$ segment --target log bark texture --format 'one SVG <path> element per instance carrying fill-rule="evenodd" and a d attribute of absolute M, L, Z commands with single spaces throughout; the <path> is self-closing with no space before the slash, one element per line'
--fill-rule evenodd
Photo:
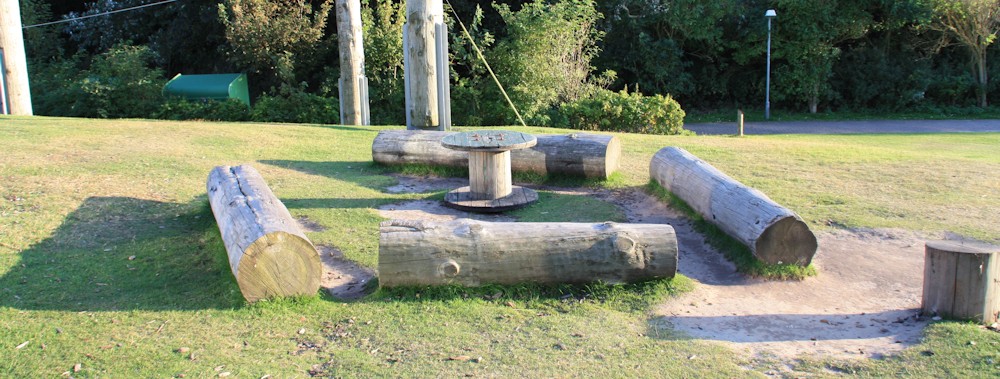
<path fill-rule="evenodd" d="M 440 127 L 439 112 L 439 100 L 437 70 L 436 36 L 435 25 L 443 20 L 443 6 L 441 0 L 406 0 L 406 22 L 403 28 L 406 44 L 404 53 L 406 57 L 404 71 L 408 78 L 408 101 L 406 108 L 409 123 L 408 128 L 419 129 L 436 129 Z"/>
<path fill-rule="evenodd" d="M 650 166 L 650 176 L 666 189 L 684 201 L 705 219 L 717 226 L 730 236 L 749 247 L 752 253 L 761 261 L 771 264 L 795 264 L 803 266 L 809 265 L 818 247 L 816 238 L 799 216 L 776 203 L 759 191 L 742 184 L 679 147 L 666 147 L 657 152 L 652 159 Z"/>
<path fill-rule="evenodd" d="M 29 80 L 19 4 L 18 0 L 2 0 L 0 4 L 0 51 L 3 57 L 3 71 L 0 75 L 0 80 L 6 80 L 7 95 L 9 102 L 9 110 L 12 115 L 33 115 L 29 84 Z"/>
<path fill-rule="evenodd" d="M 502 222 L 482 222 L 466 218 L 444 223 L 392 220 L 381 223 L 379 250 L 379 282 L 384 286 L 460 284 L 467 286 L 476 286 L 489 283 L 508 284 L 527 282 L 544 283 L 632 282 L 647 279 L 672 277 L 676 274 L 678 247 L 673 227 L 661 224 L 516 223 Z"/>
<path fill-rule="evenodd" d="M 361 85 L 361 81 L 364 76 L 364 57 L 361 12 L 361 5 L 359 0 L 337 0 L 335 4 L 336 10 L 336 19 L 338 30 L 338 41 L 341 79 L 340 86 L 340 99 L 342 119 L 342 123 L 348 125 L 364 125 L 363 108 L 363 100 Z"/>
<path fill-rule="evenodd" d="M 277 296 L 313 295 L 319 289 L 322 270 L 322 264 L 317 250 L 300 229 L 286 208 L 274 195 L 258 172 L 251 166 L 243 165 L 238 167 L 220 166 L 212 170 L 207 181 L 208 197 L 227 251 L 232 271 L 245 298 L 251 302 Z"/>
<path fill-rule="evenodd" d="M 934 314 L 950 318 L 971 320 L 989 325 L 997 321 L 1000 316 L 1000 247 L 975 246 L 952 241 L 930 241 L 925 244 L 925 265 L 922 302 L 922 309 L 925 314 Z"/>
<path fill-rule="evenodd" d="M 515 172 L 531 172 L 544 175 L 559 174 L 605 179 L 618 169 L 621 152 L 621 144 L 616 136 L 580 133 L 565 135 L 536 135 L 537 144 L 530 148 L 511 151 L 511 169 Z M 383 130 L 376 137 L 372 146 L 373 161 L 384 164 L 424 164 L 436 166 L 468 167 L 468 152 L 447 149 L 441 145 L 441 139 L 452 132 L 427 131 Z"/>

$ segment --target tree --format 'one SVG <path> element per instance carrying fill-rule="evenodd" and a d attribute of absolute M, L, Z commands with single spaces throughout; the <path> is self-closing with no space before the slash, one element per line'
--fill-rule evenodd
<path fill-rule="evenodd" d="M 942 33 L 942 46 L 953 42 L 967 49 L 973 65 L 973 71 L 975 82 L 977 86 L 977 95 L 979 106 L 984 108 L 988 106 L 987 95 L 988 75 L 987 64 L 987 55 L 988 47 L 996 41 L 997 35 L 1000 31 L 1000 1 L 994 0 L 942 0 L 934 3 L 934 19 L 929 27 Z"/>
<path fill-rule="evenodd" d="M 371 119 L 373 124 L 401 124 L 405 123 L 403 66 L 402 27 L 406 20 L 404 3 L 391 0 L 370 0 L 361 9 L 365 56 L 365 69 L 369 79 Z"/>
<path fill-rule="evenodd" d="M 600 17 L 593 0 L 560 0 L 556 1 L 536 0 L 524 4 L 520 10 L 514 11 L 506 4 L 494 4 L 506 24 L 508 34 L 496 44 L 491 62 L 495 61 L 497 74 L 526 118 L 537 124 L 547 124 L 548 119 L 545 114 L 550 108 L 559 104 L 575 100 L 586 92 L 588 79 L 593 68 L 590 61 L 600 52 L 596 45 L 603 35 L 594 27 Z"/>
<path fill-rule="evenodd" d="M 324 35 L 326 23 L 333 2 L 329 0 L 323 1 L 315 13 L 310 3 L 303 0 L 227 0 L 218 6 L 219 17 L 225 29 L 225 36 L 230 46 L 228 57 L 234 64 L 249 71 L 262 74 L 264 84 L 281 84 L 297 86 L 294 82 L 296 57 L 307 53 Z"/>
<path fill-rule="evenodd" d="M 838 45 L 845 41 L 862 37 L 867 33 L 873 22 L 871 14 L 867 12 L 862 1 L 852 0 L 834 0 L 822 2 L 808 2 L 796 0 L 780 0 L 776 6 L 778 17 L 774 24 L 774 58 L 784 58 L 783 66 L 776 70 L 775 78 L 782 96 L 806 101 L 810 112 L 816 114 L 819 102 L 833 96 L 829 80 L 833 74 L 833 67 L 841 52 Z"/>
<path fill-rule="evenodd" d="M 741 44 L 735 39 L 741 36 L 726 28 L 738 28 L 745 24 L 746 2 L 738 0 L 606 0 L 600 2 L 604 15 L 603 30 L 607 33 L 602 46 L 602 53 L 598 60 L 599 66 L 615 70 L 620 81 L 635 83 L 643 91 L 653 93 L 669 93 L 677 98 L 693 100 L 702 105 L 711 100 L 706 98 L 707 93 L 717 96 L 725 93 L 726 79 L 721 71 L 729 69 L 726 53 L 736 52 L 732 48 L 738 44 L 743 51 L 760 44 Z"/>

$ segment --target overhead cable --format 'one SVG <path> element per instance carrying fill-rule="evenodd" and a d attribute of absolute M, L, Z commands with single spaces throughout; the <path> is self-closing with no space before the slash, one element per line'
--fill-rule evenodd
<path fill-rule="evenodd" d="M 73 18 L 50 22 L 24 26 L 23 25 L 22 29 L 65 23 L 95 17 L 102 16 L 145 8 L 175 2 L 178 0 L 167 0 L 163 1 L 137 6 L 95 14 L 83 16 Z"/>

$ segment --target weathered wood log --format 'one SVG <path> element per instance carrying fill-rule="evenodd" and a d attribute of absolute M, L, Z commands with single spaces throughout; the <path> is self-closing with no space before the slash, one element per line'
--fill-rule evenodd
<path fill-rule="evenodd" d="M 360 0 L 337 0 L 335 4 L 340 64 L 340 77 L 339 84 L 341 123 L 347 125 L 366 125 L 364 110 L 368 107 L 367 100 L 363 95 L 364 71 L 364 54 Z"/>
<path fill-rule="evenodd" d="M 439 116 L 439 105 L 438 78 L 435 25 L 443 19 L 443 6 L 441 1 L 423 0 L 406 0 L 406 21 L 403 27 L 404 41 L 404 74 L 407 78 L 404 90 L 406 94 L 406 110 L 409 129 L 437 129 L 441 127 Z"/>
<path fill-rule="evenodd" d="M 794 264 L 804 266 L 809 265 L 818 247 L 816 238 L 799 216 L 776 203 L 759 191 L 742 184 L 679 147 L 666 147 L 657 152 L 651 160 L 650 176 L 666 189 L 687 203 L 706 220 L 714 224 L 730 236 L 747 246 L 758 259 L 769 264 Z"/>
<path fill-rule="evenodd" d="M 925 267 L 922 300 L 922 310 L 925 314 L 951 318 L 972 320 L 986 324 L 997 322 L 1000 315 L 1000 247 L 977 246 L 951 241 L 930 241 L 925 244 Z"/>
<path fill-rule="evenodd" d="M 616 136 L 581 133 L 575 133 L 567 135 L 537 135 L 537 144 L 531 148 L 511 151 L 511 167 L 513 172 L 531 172 L 544 175 L 551 174 L 562 174 L 605 179 L 618 169 L 621 152 L 621 144 Z M 389 130 L 382 130 L 376 137 L 372 146 L 373 161 L 384 164 L 424 164 L 437 166 L 468 167 L 468 152 L 447 149 L 441 145 L 441 139 L 452 132 Z"/>
<path fill-rule="evenodd" d="M 632 282 L 646 279 L 674 277 L 677 268 L 678 246 L 673 227 L 663 224 L 514 223 L 504 222 L 484 222 L 467 219 L 460 219 L 445 223 L 393 220 L 381 223 L 379 250 L 379 282 L 384 286 L 457 284 L 471 286 L 491 283 L 508 284 L 527 282 L 544 283 Z"/>
<path fill-rule="evenodd" d="M 29 116 L 33 114 L 24 40 L 19 1 L 0 1 L 0 57 L 2 61 L 0 65 L 3 69 L 0 73 L 0 93 L 0 103 L 7 109 L 0 109 L 0 114 L 25 115 Z"/>
<path fill-rule="evenodd" d="M 258 172 L 248 164 L 236 167 L 224 166 L 215 167 L 208 176 L 207 185 L 209 201 L 227 251 L 231 268 L 243 295 L 250 302 L 277 296 L 312 295 L 319 289 L 322 272 L 322 264 L 317 250 L 300 229 L 286 208 L 273 194 Z"/>

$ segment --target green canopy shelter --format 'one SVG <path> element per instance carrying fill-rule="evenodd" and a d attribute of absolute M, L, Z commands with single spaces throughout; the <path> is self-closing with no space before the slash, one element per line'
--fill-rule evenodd
<path fill-rule="evenodd" d="M 190 100 L 202 100 L 206 99 L 217 100 L 237 99 L 248 106 L 250 105 L 247 79 L 246 74 L 218 74 L 186 75 L 178 74 L 164 86 L 163 93 L 165 97 L 178 97 Z"/>

